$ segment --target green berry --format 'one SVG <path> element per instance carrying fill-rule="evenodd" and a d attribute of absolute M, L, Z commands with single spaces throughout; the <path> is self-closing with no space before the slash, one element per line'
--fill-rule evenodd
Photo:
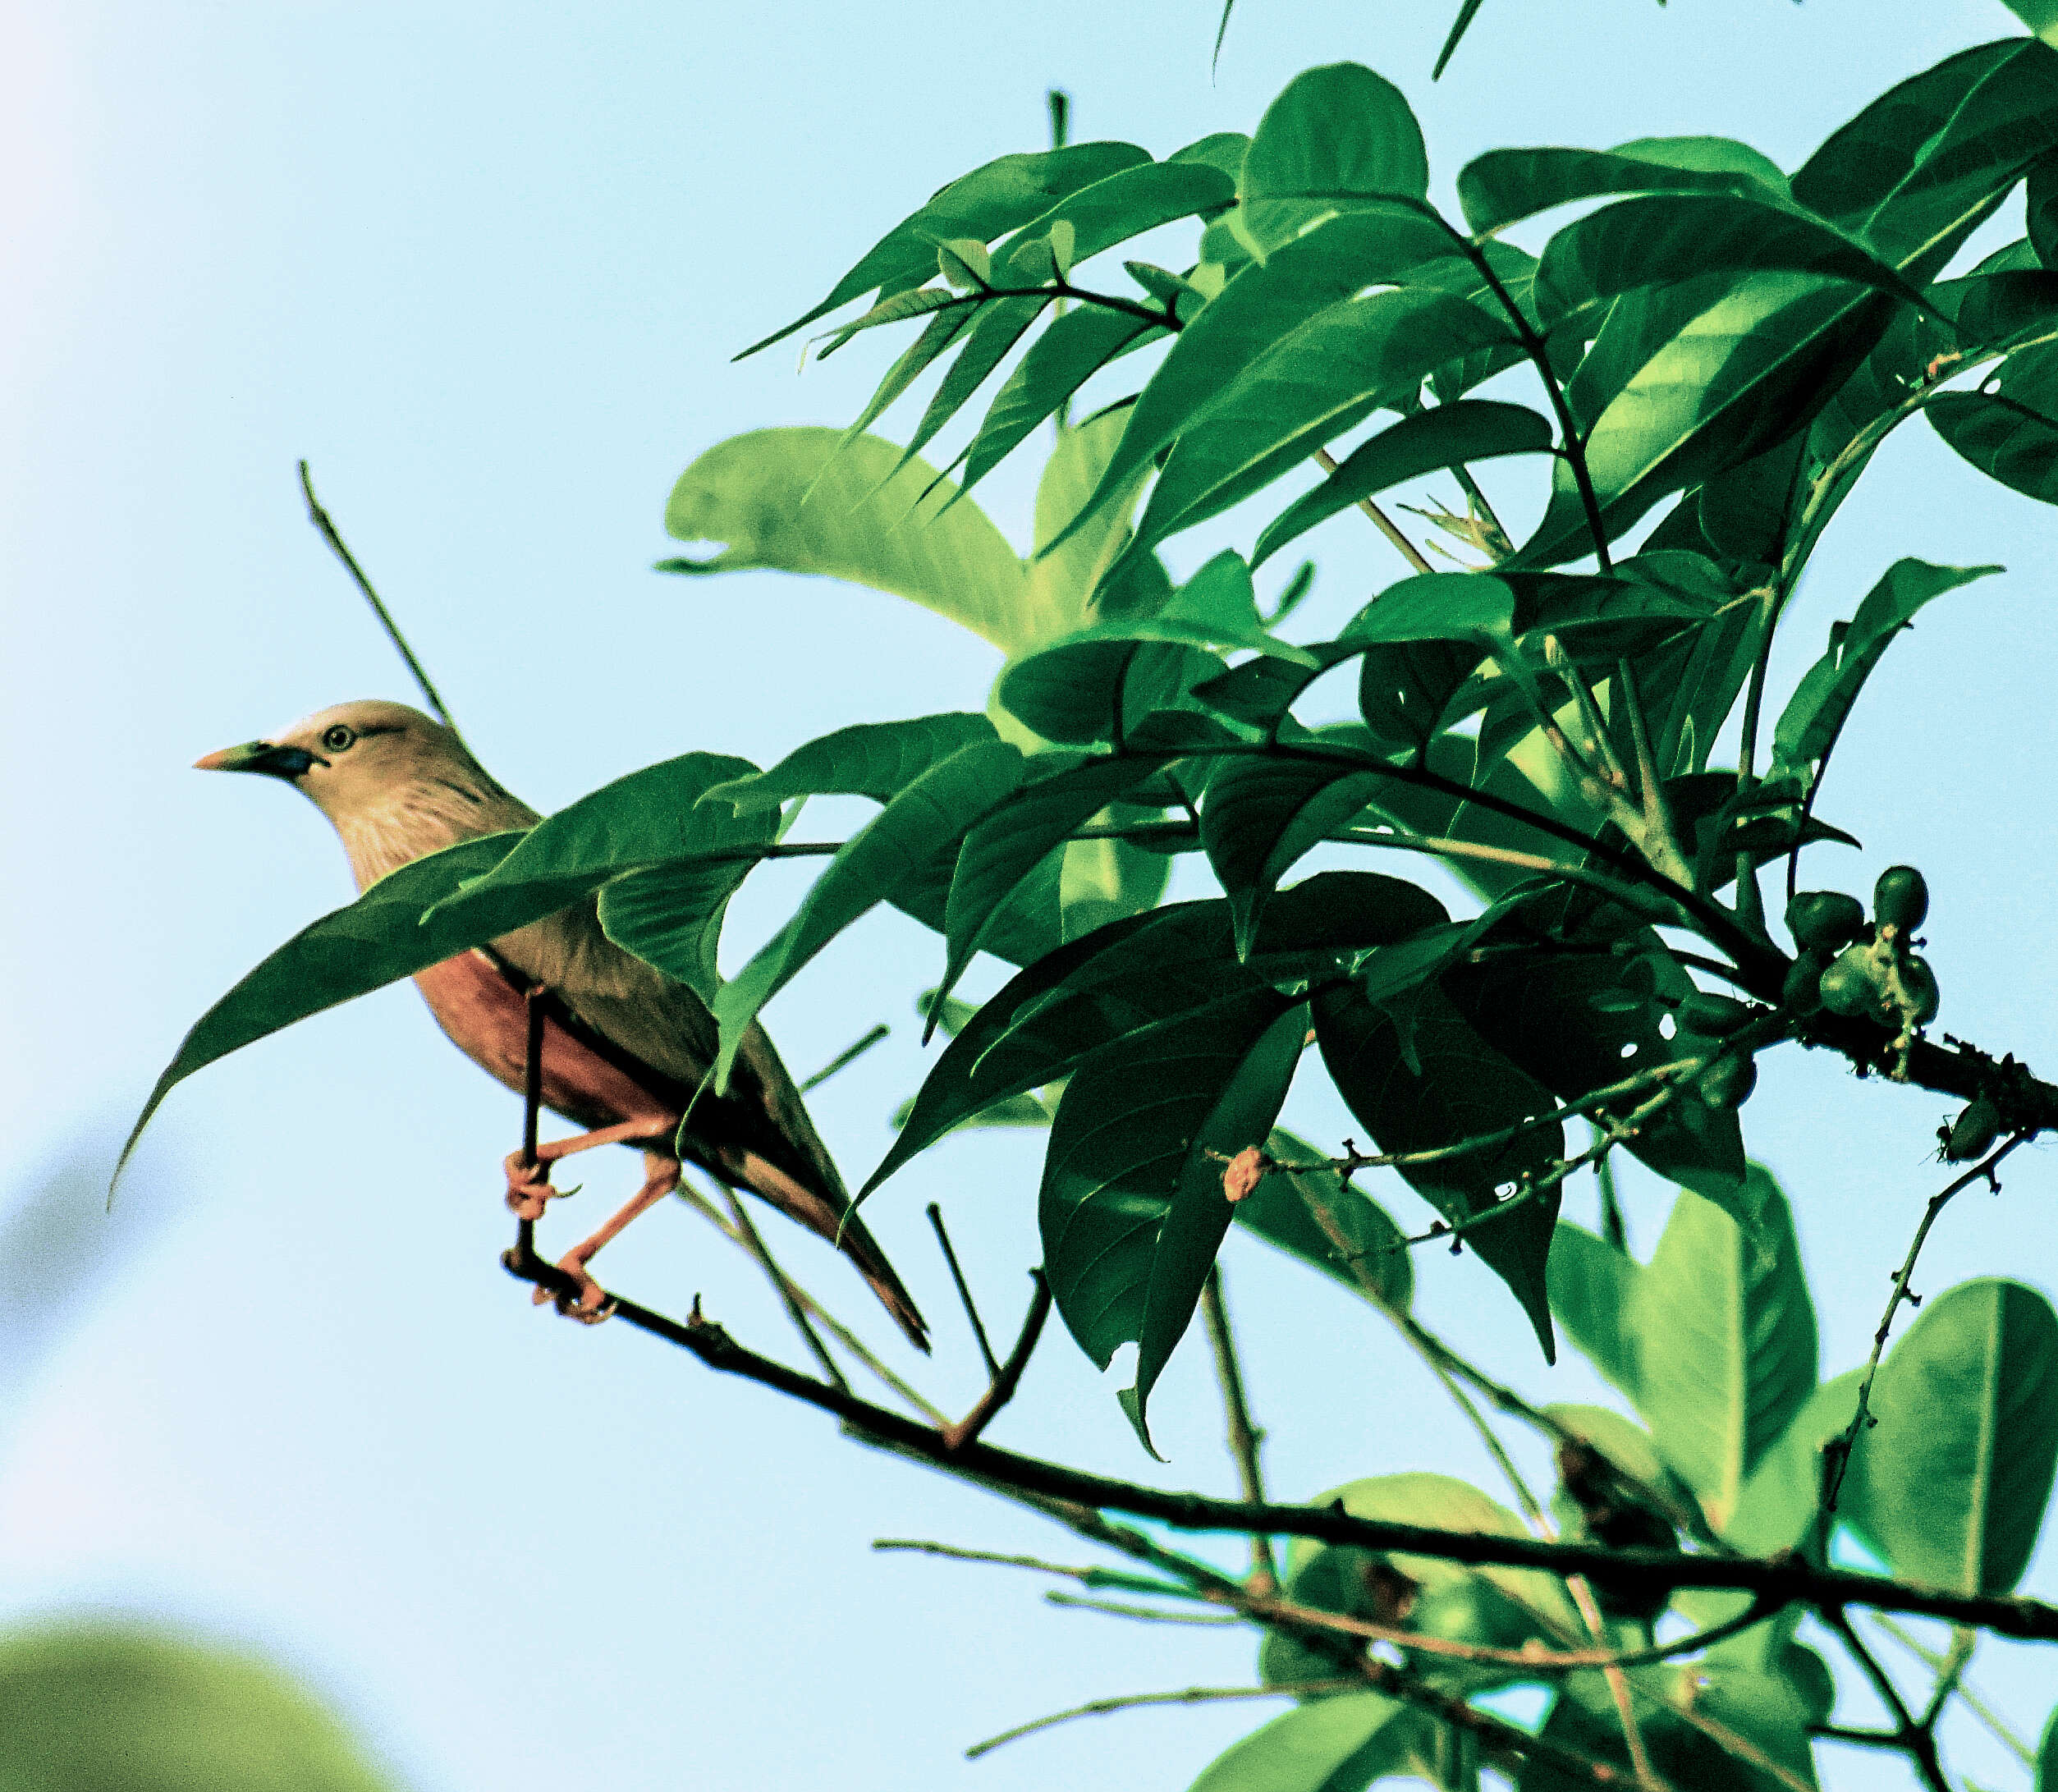
<path fill-rule="evenodd" d="M 1750 1005 L 1719 994 L 1695 991 L 1682 1000 L 1676 1012 L 1679 1024 L 1684 1029 L 1705 1037 L 1723 1038 L 1736 1033 L 1755 1016 Z"/>
<path fill-rule="evenodd" d="M 1982 1156 L 1992 1147 L 2001 1131 L 2001 1118 L 1997 1107 L 1987 1097 L 1982 1094 L 1968 1105 L 1949 1130 L 1944 1150 L 1947 1162 L 1966 1162 Z"/>
<path fill-rule="evenodd" d="M 1789 902 L 1785 913 L 1786 928 L 1797 943 L 1804 948 L 1822 948 L 1835 951 L 1861 937 L 1866 926 L 1863 906 L 1856 898 L 1840 891 L 1809 891 L 1799 893 Z"/>
<path fill-rule="evenodd" d="M 1849 1017 L 1864 1016 L 1883 1020 L 1893 1010 L 1885 1001 L 1872 948 L 1855 944 L 1845 949 L 1822 974 L 1819 991 L 1823 1006 L 1834 1013 Z"/>
<path fill-rule="evenodd" d="M 1900 981 L 1912 1006 L 1907 1011 L 1906 1019 L 1912 1026 L 1924 1026 L 1935 1019 L 1940 1006 L 1940 992 L 1937 982 L 1927 960 L 1918 956 L 1910 956 L 1900 967 Z"/>
<path fill-rule="evenodd" d="M 1804 1017 L 1814 1014 L 1822 1007 L 1821 981 L 1830 959 L 1820 948 L 1804 951 L 1790 967 L 1783 988 L 1781 1006 L 1792 1014 Z"/>
<path fill-rule="evenodd" d="M 1741 1106 L 1754 1089 L 1758 1072 L 1754 1057 L 1740 1052 L 1726 1055 L 1703 1070 L 1695 1085 L 1703 1100 L 1717 1110 L 1730 1110 Z"/>
<path fill-rule="evenodd" d="M 1877 882 L 1874 896 L 1874 918 L 1882 928 L 1891 927 L 1904 936 L 1921 926 L 1928 912 L 1929 897 L 1926 882 L 1921 873 L 1910 866 L 1895 866 L 1884 872 Z"/>

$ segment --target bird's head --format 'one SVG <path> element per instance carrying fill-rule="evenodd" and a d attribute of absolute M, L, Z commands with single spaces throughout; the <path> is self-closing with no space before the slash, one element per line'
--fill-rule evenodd
<path fill-rule="evenodd" d="M 297 786 L 330 819 L 341 836 L 361 885 L 416 857 L 472 836 L 528 824 L 535 818 L 480 768 L 455 731 L 412 708 L 386 700 L 362 700 L 327 708 L 270 736 L 223 749 L 195 761 L 197 769 L 255 772 Z"/>

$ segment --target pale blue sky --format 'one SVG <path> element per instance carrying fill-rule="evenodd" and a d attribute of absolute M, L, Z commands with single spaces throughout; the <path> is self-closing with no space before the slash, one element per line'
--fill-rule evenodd
<path fill-rule="evenodd" d="M 1487 145 L 1709 131 L 1748 137 L 1789 166 L 1869 96 L 1952 49 L 2014 28 L 1992 0 L 1492 1 L 1442 85 L 1426 81 L 1449 5 L 1243 0 L 1212 82 L 1210 5 L 640 7 L 16 4 L 1 61 L 0 552 L 6 571 L 4 1079 L 11 1198 L 25 1200 L 68 1153 L 100 1170 L 184 1026 L 264 951 L 348 893 L 340 854 L 319 818 L 279 788 L 189 775 L 193 757 L 336 699 L 408 690 L 298 510 L 291 464 L 302 454 L 489 764 L 539 807 L 691 747 L 770 756 L 843 721 L 980 704 L 993 656 L 933 618 L 870 596 L 761 575 L 693 584 L 651 575 L 671 479 L 712 442 L 765 423 L 843 421 L 881 363 L 859 346 L 796 379 L 789 347 L 736 366 L 728 355 L 808 305 L 875 236 L 949 176 L 1043 138 L 1045 87 L 1073 90 L 1076 131 L 1170 149 L 1255 118 L 1299 66 L 1354 57 L 1402 83 L 1422 112 L 1439 181 Z M 1059 1533 L 839 1439 L 821 1420 L 717 1378 L 617 1326 L 588 1334 L 535 1313 L 495 1266 L 515 1104 L 447 1048 L 405 989 L 331 1015 L 211 1072 L 175 1098 L 109 1221 L 89 1174 L 68 1198 L 105 1272 L 59 1319 L 12 1321 L 0 1391 L 0 1618 L 81 1603 L 166 1616 L 274 1649 L 328 1691 L 424 1792 L 520 1792 L 580 1776 L 616 1786 L 1180 1787 L 1263 1708 L 1140 1714 L 1078 1726 L 965 1765 L 966 1742 L 1094 1694 L 1249 1678 L 1241 1635 L 1142 1629 L 1042 1606 L 1026 1577 L 869 1554 L 872 1537 L 905 1533 L 1079 1559 Z M 1835 528 L 1800 612 L 1788 676 L 1898 554 L 2012 568 L 1941 605 L 1886 662 L 1823 805 L 1869 850 L 1820 865 L 1856 889 L 1896 859 L 1929 872 L 1944 1025 L 2050 1066 L 2058 948 L 2047 908 L 2053 520 L 1909 431 Z M 1789 1182 L 1822 1308 L 1827 1370 L 1858 1359 L 1923 1197 L 1941 1103 L 1791 1053 L 1767 1066 L 1748 1137 Z M 1280 1495 L 1404 1467 L 1487 1470 L 1375 1322 L 1239 1240 L 1227 1267 Z M 875 917 L 771 1012 L 788 1057 L 811 1067 L 882 1016 L 904 1024 L 818 1104 L 846 1165 L 868 1168 L 919 1066 L 906 1006 L 938 956 L 910 925 Z M 920 1210 L 941 1198 L 997 1324 L 1025 1290 L 1037 1153 L 1019 1135 L 959 1139 L 901 1177 L 870 1210 L 955 1354 L 963 1344 Z M 745 1336 L 785 1350 L 781 1318 L 711 1232 L 667 1212 L 610 1253 L 610 1281 L 676 1309 L 696 1290 Z M 2047 1151 L 2027 1152 L 2000 1201 L 1969 1195 L 1938 1231 L 1918 1287 L 1997 1268 L 2047 1285 L 2058 1235 Z M 1006 1441 L 1138 1474 L 1149 1469 L 1088 1366 L 1055 1340 L 1004 1428 Z M 1542 1399 L 1590 1393 L 1581 1364 L 1545 1371 L 1509 1304 L 1470 1265 L 1428 1260 L 1426 1308 Z M 1153 1406 L 1171 1480 L 1228 1488 L 1204 1364 L 1185 1350 Z M 1399 570 L 1345 517 L 1325 529 L 1320 602 L 1340 615 Z M 1992 1648 L 1973 1675 L 2033 1726 L 2058 1680 L 2051 1656 Z M 857 1286 L 823 1251 L 789 1239 L 792 1263 L 850 1313 Z M 740 946 L 763 934 L 794 882 L 768 877 L 739 907 Z M 1020 540 L 1028 485 L 997 477 L 988 503 Z M 1632 1225 L 1648 1246 L 1664 1193 L 1639 1185 Z M 1877 1761 L 1843 1757 L 1833 1784 L 1882 1784 Z M 2019 1781 L 1975 1742 L 1961 1759 L 1985 1781 Z M 957 1353 L 933 1384 L 963 1401 L 974 1384 Z M 1303 1128 L 1333 1139 L 1349 1121 L 1309 1100 Z M 591 1179 L 627 1190 L 628 1157 Z M 2047 1551 L 2029 1588 L 2058 1597 Z"/>

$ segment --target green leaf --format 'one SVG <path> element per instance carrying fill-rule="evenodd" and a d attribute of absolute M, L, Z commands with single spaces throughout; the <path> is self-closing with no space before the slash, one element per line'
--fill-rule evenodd
<path fill-rule="evenodd" d="M 1235 221 L 1238 233 L 1263 260 L 1269 253 L 1318 225 L 1368 200 L 1392 198 L 1426 200 L 1428 167 L 1420 127 L 1400 91 L 1373 71 L 1356 63 L 1337 63 L 1307 71 L 1295 78 L 1267 110 L 1244 158 L 1240 184 L 1241 204 Z"/>
<path fill-rule="evenodd" d="M 1082 1269 L 1084 1253 L 1070 1248 L 1087 1223 L 1077 1203 L 1113 1209 L 1125 1217 L 1117 1235 L 1126 1237 L 1126 1218 L 1154 1194 L 1170 1195 L 1149 1259 L 1134 1384 L 1119 1399 L 1148 1450 L 1148 1398 L 1187 1328 L 1234 1212 L 1224 1185 L 1225 1161 L 1267 1139 L 1304 1047 L 1309 1018 L 1304 1005 L 1290 1006 L 1240 1052 L 1217 1031 L 1211 1011 L 1172 1024 L 1148 1041 L 1132 1038 L 1086 1061 L 1068 1085 L 1054 1122 L 1044 1183 L 1047 1194 L 1072 1209 L 1061 1226 L 1066 1267 Z M 1121 1149 L 1111 1150 L 1105 1138 L 1075 1139 L 1061 1169 L 1057 1147 L 1072 1130 L 1065 1106 L 1075 1101 L 1123 1131 Z M 1176 1090 L 1191 1090 L 1198 1099 L 1183 1111 L 1160 1103 Z M 1134 1073 L 1154 1064 L 1165 1066 L 1159 1075 L 1139 1079 Z M 1096 1284 L 1112 1263 L 1096 1261 L 1090 1273 Z"/>
<path fill-rule="evenodd" d="M 1277 1248 L 1301 1259 L 1361 1298 L 1372 1298 L 1366 1283 L 1387 1306 L 1405 1310 L 1412 1298 L 1412 1261 L 1399 1228 L 1373 1198 L 1328 1166 L 1325 1154 L 1291 1133 L 1275 1128 L 1264 1148 L 1275 1162 L 1299 1167 L 1272 1171 L 1235 1208 L 1234 1220 Z M 1341 1246 L 1315 1216 L 1313 1207 L 1324 1208 L 1341 1235 Z"/>
<path fill-rule="evenodd" d="M 1168 333 L 1165 329 L 1126 312 L 1084 305 L 1053 321 L 1032 345 L 996 396 L 967 454 L 962 491 L 967 492 L 1064 405 L 1094 373 L 1126 354 Z"/>
<path fill-rule="evenodd" d="M 2004 570 L 1997 566 L 1964 568 L 1936 566 L 1910 557 L 1896 561 L 1868 593 L 1851 622 L 1834 626 L 1829 650 L 1804 677 L 1779 719 L 1774 738 L 1775 760 L 1782 765 L 1810 766 L 1830 752 L 1865 683 L 1895 637 L 1927 603 L 1941 594 Z"/>
<path fill-rule="evenodd" d="M 1022 338 L 1051 300 L 1040 298 L 998 298 L 982 305 L 965 336 L 960 352 L 939 383 L 916 429 L 901 454 L 900 465 L 905 465 L 946 426 Z M 869 425 L 876 411 L 860 419 L 853 432 Z"/>
<path fill-rule="evenodd" d="M 2058 1707 L 2054 1707 L 2051 1716 L 2047 1722 L 2037 1751 L 2035 1766 L 2037 1776 L 2034 1792 L 2058 1792 Z"/>
<path fill-rule="evenodd" d="M 917 285 L 936 265 L 936 245 L 963 237 L 988 242 L 1047 212 L 1056 201 L 1124 167 L 1149 162 L 1147 153 L 1130 144 L 1092 142 L 1044 153 L 1003 156 L 950 183 L 881 239 L 811 311 L 742 352 L 752 355 L 868 291 Z"/>
<path fill-rule="evenodd" d="M 682 473 L 667 505 L 667 530 L 679 540 L 721 542 L 724 551 L 707 559 L 677 558 L 659 562 L 659 570 L 697 575 L 762 567 L 843 580 L 905 598 L 956 621 L 1012 655 L 1054 630 L 1029 603 L 1025 569 L 1012 548 L 975 504 L 950 502 L 956 489 L 919 459 L 896 470 L 900 451 L 888 442 L 865 436 L 841 448 L 836 432 L 819 428 L 757 431 L 717 443 Z M 925 509 L 933 486 L 938 495 Z"/>
<path fill-rule="evenodd" d="M 1250 1130 L 1235 1149 L 1267 1137 L 1306 1026 L 1281 1033 L 1293 1050 L 1280 1069 L 1281 1052 L 1263 1046 L 1294 1002 L 1266 986 L 1235 990 L 1208 1004 L 1126 1033 L 1087 1056 L 1072 1074 L 1054 1121 L 1038 1198 L 1044 1267 L 1058 1310 L 1083 1351 L 1102 1369 L 1121 1344 L 1142 1338 L 1161 1238 L 1171 1212 L 1182 1205 L 1180 1280 L 1203 1245 L 1208 1262 L 1232 1218 L 1217 1162 L 1210 1172 L 1201 1142 L 1220 1148 L 1213 1117 L 1228 1106 Z M 1249 1102 L 1229 1100 L 1248 1059 L 1268 1070 Z M 1189 1318 L 1200 1286 L 1196 1276 L 1185 1309 L 1162 1347 L 1167 1354 Z M 1202 1212 L 1199 1200 L 1212 1180 L 1213 1194 Z"/>
<path fill-rule="evenodd" d="M 1457 190 L 1464 214 L 1474 231 L 1483 236 L 1561 204 L 1612 195 L 1678 190 L 1782 193 L 1785 184 L 1776 167 L 1749 146 L 1721 138 L 1647 139 L 1607 152 L 1568 148 L 1508 149 L 1489 151 L 1469 163 L 1458 177 Z"/>
<path fill-rule="evenodd" d="M 1233 991 L 1259 989 L 1262 982 L 1233 959 L 1226 902 L 1189 902 L 1108 924 L 1084 938 L 1070 942 L 1026 968 L 983 1006 L 946 1049 L 926 1079 L 899 1138 L 860 1191 L 861 1200 L 905 1162 L 965 1119 L 1011 1097 L 1067 1075 L 1089 1052 L 1127 1033 L 1208 1003 Z"/>
<path fill-rule="evenodd" d="M 1410 1040 L 1405 1044 L 1395 1018 L 1372 1005 L 1361 985 L 1354 983 L 1320 992 L 1313 1006 L 1323 1060 L 1340 1093 L 1384 1153 L 1424 1152 L 1552 1114 L 1556 1105 L 1544 1089 L 1487 1045 L 1432 986 L 1420 988 Z M 1453 1225 L 1487 1212 L 1526 1178 L 1543 1175 L 1563 1153 L 1563 1126 L 1545 1123 L 1497 1148 L 1400 1167 L 1402 1177 Z M 1467 1231 L 1464 1244 L 1506 1282 L 1530 1318 L 1547 1362 L 1556 1354 L 1545 1290 L 1545 1264 L 1561 1191 L 1555 1186 L 1544 1194 L 1524 1198 L 1506 1215 Z"/>
<path fill-rule="evenodd" d="M 1411 407 L 1432 370 L 1510 337 L 1506 327 L 1474 304 L 1432 289 L 1409 287 L 1343 301 L 1320 312 L 1245 367 L 1182 432 L 1148 502 L 1132 552 L 1142 551 L 1233 506 L 1277 479 L 1377 409 Z"/>
<path fill-rule="evenodd" d="M 1346 218 L 1281 248 L 1265 264 L 1244 270 L 1180 332 L 1134 406 L 1122 440 L 1082 516 L 1089 514 L 1141 472 L 1182 432 L 1203 418 L 1244 368 L 1307 320 L 1372 285 L 1391 283 L 1419 264 L 1453 252 L 1451 234 L 1439 222 L 1397 206 Z"/>
<path fill-rule="evenodd" d="M 1792 179 L 1793 196 L 1801 204 L 1863 239 L 1913 278 L 1928 279 L 2037 157 L 2058 143 L 2058 56 L 2046 44 L 2016 38 L 1964 51 L 1892 88 L 1831 135 Z"/>
<path fill-rule="evenodd" d="M 0 1781 L 22 1792 L 98 1792 L 119 1787 L 141 1792 L 381 1792 L 393 1783 L 375 1770 L 339 1722 L 279 1670 L 246 1653 L 179 1640 L 160 1632 L 103 1621 L 80 1622 L 16 1631 L 0 1643 Z"/>
<path fill-rule="evenodd" d="M 756 863 L 748 850 L 770 839 L 770 826 L 740 827 L 721 811 L 703 815 L 694 805 L 708 789 L 756 772 L 749 762 L 729 755 L 696 753 L 639 770 L 584 796 L 532 827 L 490 870 L 428 906 L 425 920 L 485 940 L 508 933 L 566 908 L 630 870 L 712 852 L 741 850 L 745 855 L 721 866 L 738 884 Z"/>
<path fill-rule="evenodd" d="M 981 311 L 974 301 L 956 294 L 939 298 L 935 305 L 918 307 L 935 312 L 919 336 L 893 363 L 861 410 L 837 439 L 841 447 L 863 438 L 869 426 L 902 395 L 928 368 L 954 346 Z M 821 353 L 823 360 L 842 346 L 856 330 L 900 320 L 901 314 L 933 296 L 927 289 L 881 306 L 831 341 Z"/>
<path fill-rule="evenodd" d="M 1461 0 L 1461 3 L 1440 50 L 1432 72 L 1432 81 L 1440 79 L 1483 3 L 1483 0 Z"/>
<path fill-rule="evenodd" d="M 850 726 L 805 744 L 770 768 L 708 786 L 699 800 L 745 813 L 775 809 L 792 798 L 818 795 L 859 795 L 885 804 L 927 771 L 968 746 L 997 738 L 986 717 L 969 713 L 945 713 L 902 721 Z"/>
<path fill-rule="evenodd" d="M 1070 225 L 1074 237 L 1066 266 L 1074 268 L 1112 246 L 1166 224 L 1228 205 L 1236 198 L 1234 175 L 1205 160 L 1175 158 L 1161 163 L 1145 163 L 1122 168 L 1071 194 L 1022 227 L 1012 241 L 1024 241 L 1048 234 L 1060 222 Z"/>
<path fill-rule="evenodd" d="M 1631 374 L 1607 404 L 1587 434 L 1587 459 L 1605 527 L 1611 536 L 1625 530 L 1660 499 L 1764 451 L 1801 427 L 1875 342 L 1886 320 L 1886 300 L 1813 276 L 1779 273 L 1749 276 L 1702 309 Z M 1587 518 L 1568 464 L 1561 462 L 1547 515 L 1519 556 L 1525 566 L 1546 565 L 1593 551 Z M 1699 282 L 1683 290 L 1705 301 Z"/>
<path fill-rule="evenodd" d="M 1982 1277 L 1932 1297 L 1882 1364 L 1868 1405 L 1877 1423 L 1860 1439 L 1841 1511 L 1904 1577 L 1967 1593 L 2004 1593 L 2017 1585 L 2034 1550 L 2058 1459 L 2058 1317 L 2042 1295 L 2016 1282 Z"/>
<path fill-rule="evenodd" d="M 1254 568 L 1290 542 L 1341 510 L 1396 485 L 1451 466 L 1510 455 L 1551 451 L 1554 438 L 1547 420 L 1524 406 L 1484 401 L 1460 401 L 1409 415 L 1359 445 L 1324 481 L 1295 501 L 1262 532 L 1251 559 Z"/>
<path fill-rule="evenodd" d="M 2058 503 L 2058 381 L 2048 377 L 2058 369 L 2057 343 L 2028 350 L 2005 362 L 2000 387 L 1993 392 L 1946 392 L 1927 401 L 1923 411 L 1938 435 L 1963 459 L 2000 484 L 2042 502 Z M 2035 377 L 2008 378 L 2018 361 L 2031 364 Z"/>
<path fill-rule="evenodd" d="M 1747 1479 L 1722 1533 L 1725 1541 L 1751 1555 L 1767 1556 L 1804 1546 L 1813 1529 L 1822 1496 L 1824 1446 L 1846 1429 L 1854 1413 L 1863 1371 L 1851 1370 L 1818 1386 Z"/>
<path fill-rule="evenodd" d="M 1326 1792 L 1334 1776 L 1377 1738 L 1380 1731 L 1409 1709 L 1400 1703 L 1373 1692 L 1355 1692 L 1318 1700 L 1282 1715 L 1237 1743 L 1203 1771 L 1189 1792 Z"/>
<path fill-rule="evenodd" d="M 1455 965 L 1442 978 L 1443 990 L 1483 1038 L 1564 1101 L 1576 1102 L 1631 1075 L 1706 1050 L 1706 1043 L 1677 1033 L 1668 1040 L 1662 1024 L 1694 986 L 1654 933 L 1635 917 L 1584 891 L 1542 896 L 1516 909 L 1481 938 L 1494 952 L 1478 963 Z M 1627 1148 L 1659 1175 L 1684 1184 L 1749 1223 L 1754 1205 L 1742 1190 L 1746 1164 L 1735 1114 L 1711 1108 L 1689 1088 L 1639 1126 Z M 1616 1110 L 1625 1116 L 1644 1097 L 1630 1096 Z"/>
<path fill-rule="evenodd" d="M 1785 1198 L 1769 1173 L 1753 1165 L 1747 1187 L 1755 1224 L 1748 1231 L 1713 1203 L 1682 1189 L 1652 1263 L 1643 1267 L 1577 1228 L 1561 1224 L 1551 1257 L 1551 1301 L 1574 1342 L 1637 1406 L 1666 1461 L 1694 1489 L 1718 1531 L 1735 1513 L 1745 1482 L 1808 1400 L 1816 1386 L 1817 1327 Z"/>
<path fill-rule="evenodd" d="M 837 852 L 791 919 L 721 991 L 713 1007 L 721 1030 L 722 1047 L 715 1069 L 717 1093 L 724 1093 L 736 1052 L 759 1011 L 835 936 L 905 886 L 934 880 L 939 856 L 955 852 L 965 828 L 1020 786 L 1023 761 L 1017 748 L 989 739 L 969 744 L 928 768 L 892 797 L 882 811 Z"/>
<path fill-rule="evenodd" d="M 145 1125 L 172 1088 L 197 1070 L 295 1022 L 412 974 L 494 936 L 497 926 L 482 933 L 466 921 L 424 923 L 424 912 L 469 879 L 489 872 L 524 836 L 518 832 L 487 836 L 417 859 L 369 886 L 353 904 L 324 916 L 273 952 L 195 1023 L 154 1088 L 124 1146 L 117 1174 L 131 1153 Z"/>
<path fill-rule="evenodd" d="M 1192 690 L 1222 673 L 1222 659 L 1198 645 L 1186 644 L 1198 631 L 1189 626 L 1151 631 L 1171 639 L 1139 639 L 1142 630 L 1118 623 L 1082 631 L 1005 667 L 996 687 L 996 699 L 1008 713 L 1045 740 L 1081 745 L 1122 740 L 1154 712 L 1181 706 Z"/>
<path fill-rule="evenodd" d="M 1130 523 L 1142 482 L 1140 473 L 1130 491 L 1086 511 L 1126 424 L 1126 410 L 1114 409 L 1061 433 L 1038 484 L 1035 508 L 1035 549 L 1029 565 L 1030 590 L 1038 613 L 1050 619 L 1053 629 L 1075 630 L 1092 622 L 1093 597 L 1104 574 L 1130 540 Z"/>
<path fill-rule="evenodd" d="M 992 259 L 983 240 L 960 238 L 939 242 L 937 246 L 937 272 L 952 286 L 964 291 L 982 291 L 992 284 Z"/>
<path fill-rule="evenodd" d="M 1201 839 L 1210 863 L 1231 901 L 1239 954 L 1249 953 L 1266 902 L 1286 871 L 1318 843 L 1361 813 L 1384 781 L 1377 774 L 1297 759 L 1252 756 L 1221 760 L 1208 782 L 1201 803 Z"/>
<path fill-rule="evenodd" d="M 1838 278 L 1867 286 L 1919 309 L 1932 309 L 1921 293 L 1862 245 L 1814 218 L 1755 196 L 1696 193 L 1631 199 L 1601 209 L 1561 230 L 1552 239 L 1539 264 L 1534 291 L 1540 326 L 1547 332 L 1581 309 L 1641 286 L 1673 284 L 1716 273 L 1793 273 Z"/>
<path fill-rule="evenodd" d="M 959 855 L 950 891 L 946 922 L 948 957 L 940 989 L 948 993 L 979 947 L 983 933 L 997 913 L 1034 868 L 1102 809 L 1154 773 L 1148 762 L 1091 759 L 1034 783 L 994 809 L 969 832 Z"/>

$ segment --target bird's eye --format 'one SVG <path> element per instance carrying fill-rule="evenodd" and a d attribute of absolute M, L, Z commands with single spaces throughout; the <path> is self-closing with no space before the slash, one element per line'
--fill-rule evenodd
<path fill-rule="evenodd" d="M 329 751 L 337 753 L 346 750 L 355 743 L 358 737 L 355 731 L 345 725 L 339 724 L 332 726 L 324 732 L 322 737 L 322 744 Z"/>

